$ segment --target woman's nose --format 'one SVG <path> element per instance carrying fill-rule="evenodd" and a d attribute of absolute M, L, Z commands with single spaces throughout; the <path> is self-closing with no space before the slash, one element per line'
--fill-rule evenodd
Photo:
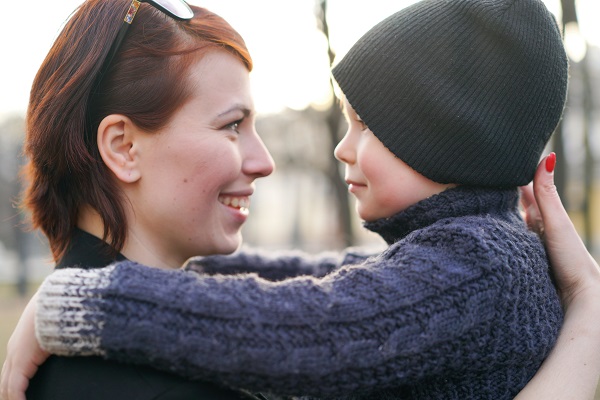
<path fill-rule="evenodd" d="M 271 174 L 275 169 L 275 163 L 270 153 L 264 144 L 258 133 L 254 132 L 253 138 L 251 146 L 249 146 L 247 154 L 243 164 L 244 173 L 245 173 L 256 178 L 265 177 Z"/>

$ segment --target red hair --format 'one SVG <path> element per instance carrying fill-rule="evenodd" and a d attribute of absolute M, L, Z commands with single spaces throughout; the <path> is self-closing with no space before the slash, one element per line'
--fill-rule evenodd
<path fill-rule="evenodd" d="M 96 133 L 101 120 L 109 114 L 127 115 L 138 127 L 154 133 L 164 126 L 175 112 L 190 96 L 187 78 L 190 64 L 208 51 L 218 49 L 228 51 L 242 61 L 250 72 L 253 63 L 242 38 L 224 19 L 205 9 L 192 6 L 194 17 L 188 21 L 176 21 L 146 3 L 140 8 L 119 51 L 99 86 L 92 92 L 98 72 L 121 25 L 130 0 L 88 0 L 77 9 L 62 31 L 39 69 L 32 86 L 26 120 L 25 154 L 29 159 L 22 172 L 27 184 L 22 204 L 31 214 L 32 227 L 41 229 L 48 239 L 53 257 L 57 261 L 64 255 L 82 207 L 89 205 L 99 214 L 104 224 L 104 239 L 118 252 L 126 241 L 127 231 L 123 197 L 112 174 L 102 161 L 96 142 Z"/>

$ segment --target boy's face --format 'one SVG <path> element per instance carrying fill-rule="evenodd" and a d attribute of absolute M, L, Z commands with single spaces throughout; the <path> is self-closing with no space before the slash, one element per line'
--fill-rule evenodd
<path fill-rule="evenodd" d="M 343 138 L 337 146 L 334 153 L 336 158 L 346 164 L 345 180 L 349 187 L 349 191 L 356 197 L 356 211 L 363 220 L 368 221 L 389 217 L 426 198 L 441 192 L 454 185 L 436 183 L 415 171 L 389 151 L 364 123 L 356 113 L 349 103 L 344 99 L 345 114 L 348 122 L 348 130 Z"/>

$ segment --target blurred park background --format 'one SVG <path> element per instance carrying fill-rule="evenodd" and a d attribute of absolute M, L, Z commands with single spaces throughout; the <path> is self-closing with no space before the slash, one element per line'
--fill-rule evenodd
<path fill-rule="evenodd" d="M 341 170 L 331 153 L 345 128 L 330 80 L 329 68 L 371 25 L 416 0 L 372 0 L 368 1 L 330 0 L 228 0 L 191 0 L 190 2 L 210 9 L 227 19 L 244 37 L 256 65 L 251 77 L 259 118 L 256 126 L 279 167 L 271 177 L 258 182 L 251 209 L 251 216 L 244 229 L 245 244 L 270 248 L 299 248 L 312 252 L 354 245 L 383 246 L 377 237 L 364 231 L 354 215 Z M 28 230 L 25 217 L 16 206 L 21 188 L 17 173 L 22 163 L 21 146 L 24 135 L 24 118 L 30 86 L 36 72 L 62 25 L 81 0 L 62 0 L 58 2 L 29 0 L 26 8 L 35 10 L 25 21 L 17 18 L 23 6 L 20 2 L 6 3 L 5 20 L 0 26 L 0 52 L 4 55 L 0 67 L 0 364 L 4 360 L 6 343 L 22 309 L 37 286 L 52 269 L 52 262 L 43 235 Z M 571 65 L 568 102 L 563 119 L 547 150 L 557 152 L 556 182 L 564 202 L 586 244 L 596 259 L 600 259 L 600 76 L 600 2 L 596 0 L 544 0 L 563 28 Z"/>

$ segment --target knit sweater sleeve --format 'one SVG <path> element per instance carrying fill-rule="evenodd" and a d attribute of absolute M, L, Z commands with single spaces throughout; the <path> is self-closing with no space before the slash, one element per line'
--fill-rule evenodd
<path fill-rule="evenodd" d="M 255 275 L 201 275 L 187 271 L 166 271 L 124 262 L 99 270 L 63 270 L 52 273 L 40 288 L 36 321 L 36 333 L 43 348 L 53 353 L 67 355 L 97 354 L 112 359 L 149 365 L 187 377 L 220 381 L 233 386 L 287 394 L 338 395 L 401 385 L 446 370 L 491 368 L 490 342 L 501 341 L 504 347 L 505 363 L 527 361 L 534 349 L 511 347 L 494 326 L 506 323 L 504 303 L 515 300 L 504 298 L 501 277 L 509 274 L 496 268 L 506 261 L 481 248 L 474 238 L 467 238 L 471 247 L 458 253 L 449 251 L 455 244 L 450 242 L 424 245 L 409 242 L 393 246 L 379 256 L 357 265 L 345 266 L 321 278 L 306 276 L 274 282 L 263 279 Z M 464 240 L 458 232 L 452 238 Z"/>
<path fill-rule="evenodd" d="M 262 278 L 272 281 L 278 281 L 289 278 L 304 276 L 322 277 L 345 265 L 361 263 L 374 253 L 368 249 L 349 248 L 342 252 L 325 252 L 314 255 L 295 250 L 273 252 L 267 252 L 254 248 L 245 248 L 232 255 L 199 257 L 193 258 L 186 264 L 185 269 L 203 274 L 213 275 L 217 274 L 224 275 L 232 275 L 244 273 L 255 273 Z"/>

